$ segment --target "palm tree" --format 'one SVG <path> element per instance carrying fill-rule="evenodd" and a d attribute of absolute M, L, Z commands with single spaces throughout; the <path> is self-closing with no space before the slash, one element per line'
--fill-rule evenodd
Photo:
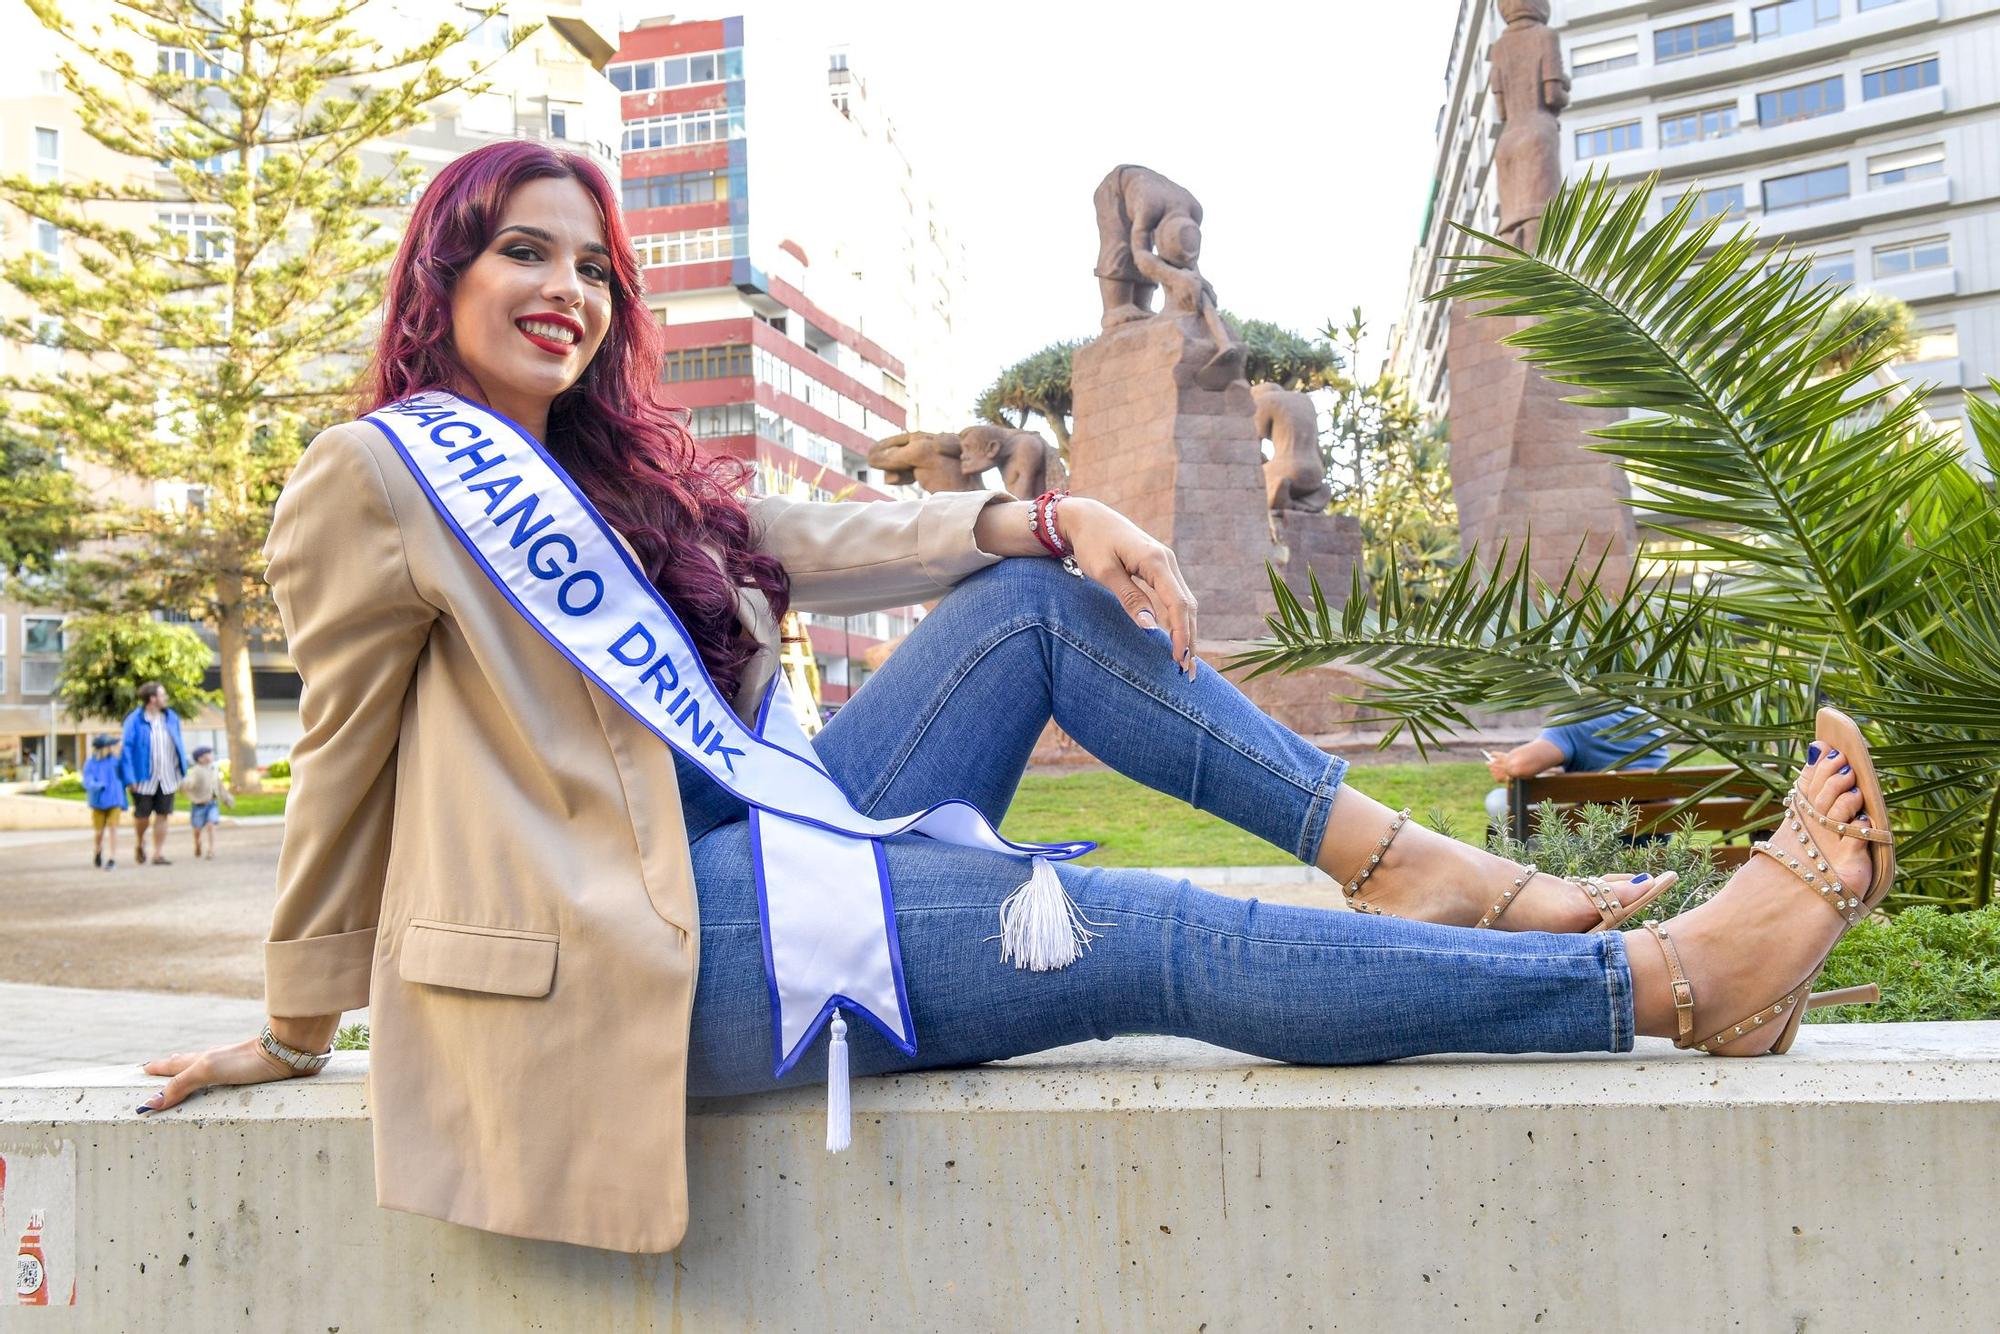
<path fill-rule="evenodd" d="M 1664 725 L 1683 752 L 1712 751 L 1781 794 L 1802 757 L 1795 750 L 1817 704 L 1829 699 L 1864 718 L 1899 816 L 1900 903 L 1978 906 L 1993 901 L 2000 828 L 2000 502 L 1894 378 L 1877 374 L 1891 352 L 1876 342 L 1836 365 L 1853 332 L 1827 316 L 1839 293 L 1807 284 L 1807 260 L 1769 261 L 1746 228 L 1721 237 L 1717 218 L 1692 226 L 1692 195 L 1648 228 L 1652 180 L 1622 195 L 1596 176 L 1564 187 L 1548 205 L 1532 252 L 1468 230 L 1485 248 L 1455 257 L 1451 280 L 1433 297 L 1535 320 L 1508 339 L 1547 375 L 1578 390 L 1572 401 L 1628 411 L 1588 447 L 1617 457 L 1646 491 L 1654 544 L 1629 571 L 1575 565 L 1553 587 L 1533 577 L 1525 549 L 1462 564 L 1444 590 L 1423 601 L 1403 597 L 1392 577 L 1374 598 L 1358 576 L 1345 609 L 1333 611 L 1315 582 L 1303 598 L 1280 584 L 1272 638 L 1238 660 L 1269 672 L 1343 659 L 1369 664 L 1387 684 L 1368 699 L 1381 717 L 1425 744 L 1466 723 L 1465 709 L 1552 708 L 1566 721 L 1636 705 Z M 2000 409 L 1973 401 L 1970 426 L 1989 458 L 2000 458 Z"/>

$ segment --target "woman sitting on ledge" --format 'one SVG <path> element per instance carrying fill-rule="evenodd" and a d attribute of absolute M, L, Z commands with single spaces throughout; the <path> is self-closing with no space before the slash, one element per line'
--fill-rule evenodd
<path fill-rule="evenodd" d="M 1622 1052 L 1642 1033 L 1734 1057 L 1786 1050 L 1831 947 L 1889 888 L 1888 816 L 1864 742 L 1843 714 L 1821 712 L 1780 841 L 1704 905 L 1664 923 L 1624 931 L 1671 877 L 1562 881 L 1427 830 L 1345 782 L 1346 767 L 1264 715 L 1196 656 L 1196 612 L 1171 551 L 1102 503 L 977 493 L 868 504 L 735 496 L 746 468 L 698 453 L 661 387 L 662 338 L 610 184 L 587 158 L 511 141 L 461 156 L 423 193 L 390 274 L 383 328 L 363 393 L 368 419 L 329 427 L 311 443 L 279 502 L 267 550 L 271 584 L 306 688 L 266 969 L 269 1031 L 245 1042 L 150 1062 L 169 1081 L 140 1111 L 171 1109 L 202 1089 L 316 1071 L 344 1010 L 371 1006 L 370 1097 L 380 1203 L 500 1232 L 641 1252 L 674 1249 L 686 1229 L 685 1098 L 749 1093 L 824 1077 L 826 1033 L 779 1079 L 770 1054 L 785 960 L 769 955 L 762 909 L 816 874 L 809 860 L 765 878 L 774 826 L 833 836 L 937 808 L 950 837 L 898 832 L 874 845 L 893 892 L 889 944 L 918 1042 L 914 1054 L 859 1025 L 849 1044 L 858 1075 L 966 1065 L 1119 1034 L 1174 1034 L 1289 1062 L 1346 1065 L 1440 1052 Z M 1141 870 L 1060 866 L 1054 883 L 1095 937 L 1067 967 L 1021 967 L 1019 933 L 996 943 L 1001 904 L 1029 877 L 1023 850 L 992 835 L 1050 718 L 1113 769 L 1234 823 L 1346 883 L 1355 913 L 1224 898 Z M 756 739 L 785 607 L 849 614 L 946 595 L 808 748 Z M 687 631 L 687 657 L 670 665 L 667 618 L 593 640 L 590 617 L 616 597 L 663 600 Z M 775 764 L 802 790 L 830 779 L 843 812 L 813 823 L 758 816 L 791 800 L 751 772 Z M 597 524 L 614 559 L 590 566 L 551 519 L 561 509 Z M 515 494 L 514 468 L 546 467 L 558 486 Z M 621 664 L 646 667 L 623 694 L 605 685 Z M 657 702 L 694 740 L 645 721 Z"/>

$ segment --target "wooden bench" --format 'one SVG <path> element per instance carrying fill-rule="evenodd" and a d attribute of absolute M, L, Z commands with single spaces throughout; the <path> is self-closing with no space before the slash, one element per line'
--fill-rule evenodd
<path fill-rule="evenodd" d="M 1632 833 L 1671 832 L 1691 815 L 1695 829 L 1724 832 L 1744 840 L 1720 845 L 1713 852 L 1718 865 L 1739 866 L 1751 855 L 1750 840 L 1762 837 L 1778 826 L 1783 808 L 1754 780 L 1729 767 L 1684 767 L 1665 772 L 1644 770 L 1546 774 L 1514 780 L 1509 786 L 1509 826 L 1514 839 L 1525 841 L 1531 831 L 1532 812 L 1543 803 L 1552 803 L 1560 815 L 1571 819 L 1577 807 L 1589 804 L 1611 806 L 1630 801 L 1635 807 Z M 1679 802 L 1711 788 L 1715 789 L 1692 806 L 1675 811 Z M 1767 802 L 1762 810 L 1751 813 L 1760 797 Z"/>

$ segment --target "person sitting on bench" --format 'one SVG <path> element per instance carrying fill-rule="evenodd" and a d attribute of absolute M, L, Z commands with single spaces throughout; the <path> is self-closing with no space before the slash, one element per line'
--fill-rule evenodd
<path fill-rule="evenodd" d="M 1570 773 L 1622 770 L 1656 770 L 1666 763 L 1665 730 L 1657 727 L 1640 736 L 1615 740 L 1609 738 L 1622 726 L 1642 717 L 1636 706 L 1560 726 L 1545 727 L 1534 740 L 1497 755 L 1488 752 L 1488 767 L 1495 781 L 1502 785 L 1488 793 L 1484 804 L 1493 827 L 1508 827 L 1509 785 L 1516 779 L 1542 774 L 1558 767 Z M 1655 743 L 1641 754 L 1632 754 L 1645 744 L 1647 736 Z"/>

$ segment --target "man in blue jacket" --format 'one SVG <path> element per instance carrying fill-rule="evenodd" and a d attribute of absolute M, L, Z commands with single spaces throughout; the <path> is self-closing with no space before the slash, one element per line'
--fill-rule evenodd
<path fill-rule="evenodd" d="M 148 826 L 155 819 L 151 862 L 160 865 L 170 864 L 163 854 L 169 821 L 175 805 L 175 795 L 189 766 L 178 715 L 168 705 L 168 694 L 162 682 L 148 681 L 139 688 L 139 705 L 125 719 L 120 773 L 134 796 L 136 858 L 141 864 L 149 861 L 145 841 Z"/>

